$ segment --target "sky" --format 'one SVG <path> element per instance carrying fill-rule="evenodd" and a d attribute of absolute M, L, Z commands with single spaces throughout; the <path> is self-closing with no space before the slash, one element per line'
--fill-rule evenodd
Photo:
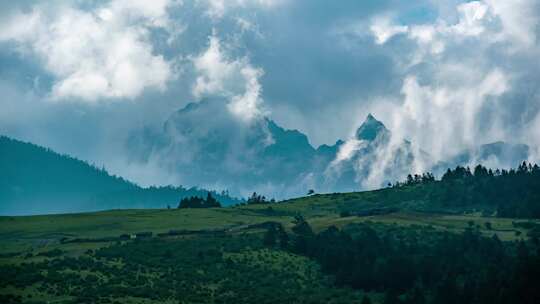
<path fill-rule="evenodd" d="M 226 101 L 228 110 L 240 121 L 247 122 L 262 116 L 269 117 L 285 128 L 297 129 L 306 134 L 314 147 L 350 137 L 370 112 L 398 137 L 412 141 L 437 159 L 443 159 L 464 149 L 496 141 L 528 144 L 533 150 L 531 161 L 540 160 L 540 59 L 540 2 L 535 0 L 419 1 L 373 0 L 358 1 L 288 0 L 109 0 L 39 1 L 23 0 L 0 2 L 0 134 L 36 143 L 108 168 L 112 172 L 146 184 L 153 180 L 166 183 L 158 168 L 139 168 L 128 163 L 125 144 L 130 135 L 146 126 L 159 127 L 175 111 L 190 103 L 210 97 L 219 97 Z"/>

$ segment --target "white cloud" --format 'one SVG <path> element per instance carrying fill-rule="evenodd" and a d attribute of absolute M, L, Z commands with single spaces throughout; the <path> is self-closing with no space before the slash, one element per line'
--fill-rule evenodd
<path fill-rule="evenodd" d="M 439 18 L 434 24 L 417 24 L 408 26 L 407 36 L 418 44 L 419 48 L 418 52 L 414 58 L 413 63 L 417 63 L 422 60 L 426 54 L 437 55 L 442 54 L 446 49 L 449 42 L 458 42 L 468 37 L 474 37 L 483 34 L 486 30 L 486 24 L 492 20 L 492 16 L 489 14 L 487 5 L 478 1 L 474 1 L 461 4 L 456 7 L 458 15 L 458 21 L 453 24 L 449 23 L 445 18 Z"/>
<path fill-rule="evenodd" d="M 433 80 L 434 85 L 426 86 L 420 85 L 416 77 L 410 75 L 405 79 L 402 89 L 404 100 L 403 104 L 396 109 L 395 118 L 392 124 L 392 130 L 397 130 L 398 137 L 410 139 L 426 150 L 437 159 L 443 159 L 466 147 L 470 147 L 478 143 L 479 139 L 477 136 L 481 120 L 479 116 L 485 104 L 494 101 L 490 96 L 499 96 L 507 90 L 509 81 L 499 69 L 490 70 L 487 74 L 474 72 L 474 67 L 459 66 L 457 67 L 441 67 L 444 71 Z M 466 72 L 471 76 L 458 83 L 451 83 L 446 78 L 457 71 Z M 488 140 L 489 134 L 483 133 L 483 140 Z M 452 146 L 447 145 L 452 142 Z"/>
<path fill-rule="evenodd" d="M 218 19 L 223 17 L 227 12 L 229 10 L 235 8 L 246 8 L 250 7 L 269 8 L 273 7 L 285 1 L 286 0 L 196 0 L 201 3 L 207 6 L 207 15 L 214 19 Z"/>
<path fill-rule="evenodd" d="M 527 48 L 535 45 L 537 41 L 536 32 L 540 22 L 540 17 L 538 13 L 540 10 L 540 4 L 534 0 L 515 0 L 511 1 L 505 0 L 483 0 L 489 7 L 493 14 L 499 18 L 502 24 L 502 28 L 501 39 L 512 41 L 518 47 L 523 47 Z"/>
<path fill-rule="evenodd" d="M 397 130 L 401 138 L 407 137 L 440 160 L 466 148 L 496 140 L 512 140 L 511 134 L 507 134 L 501 124 L 505 112 L 500 110 L 504 105 L 499 97 L 513 90 L 514 78 L 520 77 L 511 67 L 519 55 L 514 52 L 502 52 L 496 55 L 491 54 L 494 47 L 507 46 L 506 50 L 520 50 L 525 51 L 535 43 L 534 27 L 538 25 L 532 12 L 533 1 L 508 1 L 487 0 L 462 3 L 456 6 L 457 19 L 452 23 L 450 16 L 440 16 L 434 23 L 407 25 L 408 30 L 404 35 L 416 42 L 416 47 L 411 51 L 412 57 L 402 53 L 397 54 L 396 61 L 400 62 L 404 58 L 412 58 L 412 62 L 401 67 L 404 75 L 402 90 L 403 99 L 396 97 L 396 101 L 384 105 L 394 110 L 383 109 L 371 110 L 376 113 L 388 113 L 385 118 L 391 122 L 391 130 Z M 428 69 L 417 69 L 420 63 L 427 64 Z M 374 34 L 375 42 L 380 42 L 380 37 Z"/>
<path fill-rule="evenodd" d="M 504 0 L 485 0 L 481 1 L 473 1 L 460 4 L 455 7 L 458 17 L 457 23 L 453 23 L 447 20 L 448 16 L 441 16 L 433 23 L 405 25 L 397 25 L 387 16 L 380 16 L 374 19 L 370 27 L 372 33 L 377 44 L 385 44 L 393 35 L 406 34 L 410 39 L 415 40 L 424 50 L 424 54 L 428 49 L 431 54 L 439 54 L 445 51 L 447 40 L 459 41 L 468 37 L 476 37 L 483 35 L 483 40 L 493 43 L 498 42 L 505 42 L 510 44 L 512 49 L 528 48 L 536 44 L 536 31 L 540 21 L 539 17 L 536 13 L 540 7 L 531 0 L 508 1 Z"/>
<path fill-rule="evenodd" d="M 214 33 L 209 39 L 209 47 L 202 53 L 193 59 L 194 66 L 196 71 L 199 75 L 196 80 L 192 90 L 195 97 L 200 98 L 207 96 L 223 96 L 229 98 L 228 109 L 235 115 L 245 121 L 249 121 L 263 114 L 261 94 L 262 89 L 258 79 L 264 74 L 262 69 L 253 67 L 249 62 L 247 58 L 243 58 L 234 60 L 229 60 L 223 50 L 219 39 Z"/>
<path fill-rule="evenodd" d="M 423 57 L 425 53 L 429 53 L 434 55 L 442 53 L 445 49 L 445 44 L 443 40 L 439 37 L 439 30 L 436 26 L 432 25 L 416 25 L 412 26 L 409 32 L 409 37 L 417 42 L 420 47 L 419 53 L 415 59 L 418 60 Z"/>
<path fill-rule="evenodd" d="M 410 39 L 416 41 L 420 48 L 418 53 L 412 62 L 417 63 L 427 54 L 437 55 L 445 52 L 447 40 L 452 39 L 460 39 L 464 37 L 477 36 L 481 34 L 485 31 L 485 23 L 492 17 L 488 13 L 488 5 L 482 2 L 476 1 L 461 4 L 456 7 L 458 15 L 458 21 L 454 24 L 450 24 L 444 18 L 440 18 L 434 23 L 406 25 L 395 25 L 389 16 L 382 16 L 375 18 L 370 27 L 372 33 L 377 44 L 384 44 L 395 35 L 404 34 Z"/>
<path fill-rule="evenodd" d="M 439 161 L 445 161 L 466 149 L 473 152 L 480 145 L 497 141 L 513 143 L 524 142 L 531 146 L 533 152 L 530 161 L 539 160 L 540 143 L 538 129 L 540 117 L 537 112 L 532 120 L 530 112 L 538 111 L 534 94 L 524 97 L 519 91 L 523 85 L 523 79 L 535 79 L 535 65 L 530 66 L 530 70 L 523 70 L 523 62 L 534 60 L 539 54 L 536 34 L 539 28 L 538 4 L 531 0 L 506 1 L 502 0 L 482 0 L 462 3 L 454 7 L 454 14 L 442 14 L 434 22 L 418 24 L 396 24 L 385 14 L 371 20 L 371 34 L 376 44 L 383 45 L 393 36 L 402 35 L 414 43 L 410 49 L 402 45 L 388 45 L 387 49 L 393 52 L 397 68 L 404 77 L 400 96 L 386 96 L 374 99 L 369 110 L 384 121 L 392 132 L 392 141 L 378 150 L 376 159 L 363 163 L 359 160 L 355 169 L 358 175 L 371 167 L 369 175 L 361 182 L 364 187 L 377 187 L 391 175 L 389 168 L 398 167 L 393 162 L 403 140 L 410 140 L 415 154 L 414 163 L 408 170 L 412 173 L 419 173 L 429 169 Z M 515 115 L 522 110 L 523 126 L 516 127 L 518 117 L 509 123 L 509 112 Z M 498 159 L 491 159 L 485 165 L 502 165 Z M 513 98 L 530 98 L 530 100 L 513 100 Z M 517 104 L 524 105 L 524 109 L 517 109 Z M 430 154 L 425 158 L 422 150 Z"/>
<path fill-rule="evenodd" d="M 394 36 L 400 34 L 407 33 L 409 29 L 407 26 L 393 25 L 389 17 L 385 16 L 381 17 L 375 19 L 369 28 L 375 37 L 376 44 L 383 44 L 385 43 Z"/>
<path fill-rule="evenodd" d="M 51 92 L 52 99 L 61 101 L 73 98 L 79 98 L 85 101 L 94 102 L 103 98 L 135 98 L 148 88 L 164 90 L 167 82 L 173 75 L 171 64 L 160 55 L 155 54 L 150 38 L 150 29 L 155 28 L 173 29 L 167 14 L 167 9 L 173 2 L 168 0 L 142 1 L 113 0 L 112 2 L 89 11 L 84 11 L 75 7 L 62 5 L 50 11 L 41 6 L 35 6 L 31 12 L 15 15 L 4 25 L 0 35 L 0 40 L 4 41 L 8 40 L 16 42 L 24 53 L 37 55 L 47 69 L 56 79 Z"/>
<path fill-rule="evenodd" d="M 243 67 L 240 71 L 246 82 L 244 94 L 234 96 L 228 106 L 229 110 L 238 117 L 239 117 L 247 121 L 250 121 L 257 117 L 260 117 L 263 113 L 261 109 L 262 104 L 261 93 L 262 89 L 258 79 L 262 76 L 263 72 L 262 69 L 254 68 L 248 65 L 249 66 Z"/>
<path fill-rule="evenodd" d="M 484 23 L 488 15 L 488 6 L 482 2 L 476 1 L 468 2 L 457 6 L 457 10 L 459 14 L 459 22 L 451 27 L 449 28 L 455 32 L 455 33 L 466 36 L 475 36 L 479 35 L 485 31 Z"/>
<path fill-rule="evenodd" d="M 398 103 L 381 100 L 375 104 L 374 113 L 382 113 L 381 117 L 391 131 L 390 137 L 382 137 L 368 144 L 353 138 L 346 141 L 325 173 L 327 178 L 332 178 L 332 174 L 342 174 L 348 166 L 352 166 L 356 175 L 356 180 L 363 189 L 376 189 L 391 181 L 402 180 L 410 173 L 422 173 L 428 171 L 439 161 L 444 161 L 467 148 L 474 148 L 479 142 L 478 134 L 482 133 L 482 140 L 489 142 L 497 140 L 501 134 L 497 132 L 500 128 L 480 132 L 482 121 L 479 117 L 485 109 L 486 105 L 497 102 L 493 97 L 497 97 L 507 92 L 509 79 L 499 70 L 495 68 L 485 74 L 475 72 L 474 67 L 463 66 L 442 66 L 440 74 L 435 75 L 434 84 L 422 85 L 415 76 L 410 75 L 405 78 L 402 87 L 403 102 Z M 458 71 L 470 75 L 458 83 L 449 82 L 447 78 Z"/>
<path fill-rule="evenodd" d="M 332 166 L 338 163 L 349 160 L 354 156 L 355 152 L 361 149 L 361 148 L 365 148 L 365 142 L 360 141 L 354 138 L 350 138 L 352 139 L 347 140 L 340 148 L 336 156 L 336 158 L 333 162 Z"/>
<path fill-rule="evenodd" d="M 214 35 L 209 38 L 209 45 L 205 52 L 194 58 L 193 60 L 195 68 L 200 75 L 197 77 L 196 82 L 193 88 L 193 94 L 198 98 L 207 94 L 219 94 L 226 93 L 225 83 L 227 79 L 231 78 L 231 75 L 237 71 L 240 64 L 240 62 L 228 62 L 222 53 L 220 40 Z"/>

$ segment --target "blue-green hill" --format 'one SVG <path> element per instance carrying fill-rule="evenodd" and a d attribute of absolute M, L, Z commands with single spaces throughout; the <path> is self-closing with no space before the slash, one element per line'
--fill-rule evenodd
<path fill-rule="evenodd" d="M 188 189 L 181 187 L 155 187 L 143 188 L 120 177 L 111 175 L 104 169 L 99 169 L 83 161 L 64 155 L 59 154 L 45 148 L 6 137 L 0 135 L 0 214 L 32 214 L 45 213 L 76 212 L 120 208 L 162 208 L 168 205 L 176 207 L 181 198 L 189 196 L 205 196 L 208 191 L 195 188 Z M 236 201 L 226 195 L 214 193 L 221 203 L 227 205 Z"/>

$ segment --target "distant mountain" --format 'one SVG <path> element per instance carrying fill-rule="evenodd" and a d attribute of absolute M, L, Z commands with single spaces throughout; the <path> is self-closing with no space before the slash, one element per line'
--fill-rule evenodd
<path fill-rule="evenodd" d="M 262 117 L 249 122 L 240 121 L 228 111 L 222 99 L 209 99 L 196 103 L 192 103 L 171 115 L 165 122 L 161 130 L 145 131 L 134 135 L 128 143 L 128 149 L 136 155 L 132 159 L 157 162 L 162 169 L 180 175 L 190 184 L 205 187 L 228 189 L 233 193 L 245 196 L 254 191 L 266 193 L 280 193 L 275 197 L 284 197 L 303 193 L 309 185 L 317 152 L 309 143 L 306 135 L 296 130 L 287 130 L 279 126 L 272 120 Z"/>
<path fill-rule="evenodd" d="M 499 141 L 494 143 L 484 144 L 476 148 L 465 150 L 450 158 L 435 165 L 432 170 L 438 175 L 440 175 L 445 172 L 448 168 L 452 168 L 458 165 L 465 166 L 471 166 L 479 164 L 492 168 L 512 168 L 517 166 L 523 162 L 529 159 L 530 151 L 530 147 L 524 144 L 512 144 Z"/>
<path fill-rule="evenodd" d="M 355 134 L 356 140 L 374 141 L 378 138 L 384 136 L 388 136 L 390 131 L 387 129 L 383 123 L 379 121 L 370 113 L 366 118 L 364 122 L 357 130 Z"/>
<path fill-rule="evenodd" d="M 324 174 L 325 186 L 332 191 L 357 191 L 361 189 L 375 189 L 401 178 L 411 171 L 416 154 L 423 158 L 427 158 L 427 154 L 421 151 L 415 152 L 410 142 L 403 140 L 393 141 L 392 134 L 383 123 L 378 120 L 370 113 L 357 130 L 354 137 L 347 140 L 336 147 L 337 153 L 333 161 L 329 163 Z"/>
<path fill-rule="evenodd" d="M 222 99 L 208 99 L 195 103 L 191 103 L 171 115 L 164 123 L 161 129 L 145 129 L 133 135 L 128 143 L 128 150 L 132 152 L 131 159 L 138 162 L 151 162 L 169 173 L 184 179 L 187 184 L 217 189 L 228 189 L 236 195 L 246 196 L 255 191 L 281 199 L 305 194 L 309 188 L 319 192 L 335 192 L 354 191 L 379 188 L 405 178 L 408 173 L 445 170 L 449 167 L 477 162 L 496 167 L 503 163 L 513 166 L 526 159 L 528 147 L 521 145 L 512 146 L 502 143 L 497 143 L 481 146 L 477 149 L 467 150 L 451 159 L 435 163 L 427 152 L 412 142 L 393 136 L 383 123 L 369 114 L 350 139 L 337 141 L 334 145 L 322 145 L 316 148 L 311 145 L 306 135 L 297 130 L 286 130 L 267 117 L 259 117 L 249 122 L 241 121 L 227 109 L 227 101 Z"/>
<path fill-rule="evenodd" d="M 429 154 L 409 141 L 393 137 L 392 133 L 370 113 L 351 138 L 315 148 L 310 144 L 307 136 L 300 131 L 284 129 L 268 117 L 260 117 L 248 122 L 240 120 L 231 113 L 223 100 L 213 99 L 190 104 L 172 114 L 159 129 L 145 128 L 131 136 L 127 143 L 130 161 L 144 164 L 148 163 L 180 179 L 181 184 L 209 189 L 227 189 L 235 196 L 247 197 L 254 191 L 279 199 L 304 195 L 310 189 L 320 192 L 345 192 L 379 188 L 404 178 L 410 173 L 430 171 L 439 176 L 448 169 L 458 165 L 471 166 L 480 163 L 488 167 L 510 168 L 529 158 L 530 149 L 526 145 L 497 142 L 476 147 L 434 164 Z M 74 158 L 56 153 L 45 148 L 0 136 L 0 214 L 28 214 L 85 211 L 118 208 L 162 208 L 168 205 L 175 206 L 181 198 L 188 196 L 205 196 L 208 191 L 199 188 L 167 187 L 144 188 Z M 213 193 L 224 206 L 237 202 L 226 193 Z"/>
<path fill-rule="evenodd" d="M 142 188 L 135 184 L 121 178 L 109 174 L 103 169 L 99 169 L 84 162 L 65 155 L 61 155 L 43 147 L 0 136 L 0 214 L 29 214 L 74 212 L 121 208 L 163 208 L 168 205 L 176 207 L 181 198 L 194 195 L 201 196 L 206 195 L 207 191 L 195 188 L 187 189 L 180 187 L 158 187 Z M 214 193 L 216 197 L 224 204 L 229 204 L 235 201 L 228 196 Z"/>
<path fill-rule="evenodd" d="M 143 162 L 157 162 L 162 169 L 182 177 L 191 183 L 205 187 L 229 189 L 233 193 L 245 196 L 254 191 L 265 193 L 280 198 L 302 195 L 309 189 L 326 192 L 333 191 L 351 191 L 361 189 L 363 181 L 370 178 L 373 171 L 371 167 L 383 155 L 380 150 L 391 145 L 391 133 L 383 124 L 370 114 L 358 129 L 355 137 L 346 141 L 339 140 L 333 145 L 322 145 L 316 149 L 310 144 L 306 135 L 296 130 L 286 130 L 267 117 L 261 117 L 248 123 L 240 121 L 228 111 L 224 100 L 216 99 L 209 99 L 196 103 L 190 103 L 184 108 L 172 114 L 165 122 L 161 130 L 151 130 L 145 129 L 131 138 L 128 149 L 134 153 L 133 159 Z M 391 146 L 393 155 L 388 157 L 386 172 L 398 179 L 408 172 L 412 161 L 411 145 L 407 142 L 402 142 L 397 146 Z M 387 180 L 373 181 L 378 186 Z"/>

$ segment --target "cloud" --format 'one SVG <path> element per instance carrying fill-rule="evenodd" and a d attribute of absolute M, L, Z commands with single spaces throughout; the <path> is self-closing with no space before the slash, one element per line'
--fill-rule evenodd
<path fill-rule="evenodd" d="M 262 88 L 258 80 L 264 73 L 262 69 L 253 67 L 246 57 L 234 60 L 229 60 L 225 54 L 219 38 L 214 34 L 209 39 L 209 44 L 207 49 L 193 59 L 195 70 L 199 75 L 196 80 L 192 90 L 194 96 L 201 98 L 207 96 L 219 96 L 228 98 L 228 107 L 229 111 L 241 119 L 248 122 L 263 115 L 261 94 Z"/>
<path fill-rule="evenodd" d="M 312 145 L 331 144 L 350 135 L 369 111 L 385 123 L 397 139 L 409 139 L 437 159 L 442 159 L 464 148 L 497 140 L 524 142 L 534 147 L 540 146 L 539 124 L 540 102 L 540 66 L 538 62 L 539 2 L 534 0 L 368 1 L 346 0 L 330 2 L 323 0 L 302 1 L 212 0 L 178 1 L 81 0 L 69 1 L 20 0 L 0 3 L 0 95 L 0 132 L 38 142 L 60 151 L 113 168 L 115 172 L 146 183 L 153 180 L 198 183 L 179 170 L 160 179 L 158 167 L 151 168 L 153 178 L 147 179 L 143 168 L 130 168 L 121 145 L 133 130 L 148 125 L 160 129 L 167 117 L 193 100 L 220 97 L 219 112 L 234 119 L 235 128 L 249 129 L 260 115 L 268 115 L 281 126 L 306 132 Z M 379 152 L 377 159 L 356 165 L 383 169 L 394 165 L 389 160 L 396 147 L 391 146 Z M 368 183 L 373 185 L 396 172 L 381 170 L 372 174 Z M 243 147 L 231 151 L 230 165 L 241 167 L 246 161 L 236 161 L 232 154 L 245 152 Z M 362 147 L 352 144 L 339 156 L 346 158 Z M 216 114 L 207 114 L 200 119 L 217 120 Z M 178 155 L 185 155 L 185 145 L 178 145 Z M 412 170 L 420 170 L 429 163 L 417 163 Z"/>
<path fill-rule="evenodd" d="M 70 100 L 74 98 L 89 102 L 96 102 L 102 99 L 128 98 L 133 99 L 149 88 L 164 90 L 169 80 L 173 78 L 173 71 L 170 63 L 161 55 L 155 54 L 150 38 L 150 30 L 158 28 L 173 28 L 167 15 L 167 8 L 174 3 L 168 0 L 162 0 L 149 2 L 140 0 L 136 1 L 114 0 L 107 4 L 88 11 L 72 6 L 60 5 L 51 9 L 44 6 L 34 6 L 30 12 L 13 15 L 7 22 L 0 33 L 0 41 L 13 41 L 19 46 L 22 56 L 35 55 L 42 61 L 46 70 L 54 76 L 55 80 L 50 93 L 53 100 L 61 101 Z"/>
<path fill-rule="evenodd" d="M 229 89 L 227 81 L 233 80 L 233 82 L 238 79 L 238 72 L 242 63 L 239 61 L 228 62 L 223 53 L 219 38 L 213 35 L 209 37 L 209 44 L 207 49 L 198 56 L 193 59 L 195 70 L 200 74 L 197 78 L 192 91 L 195 97 L 200 98 L 205 95 L 222 94 L 229 94 Z M 234 80 L 232 78 L 236 76 Z"/>
<path fill-rule="evenodd" d="M 455 8 L 457 12 L 457 22 L 452 22 L 448 16 L 441 16 L 433 23 L 405 25 L 395 25 L 388 16 L 381 16 L 374 18 L 370 28 L 377 44 L 384 44 L 394 35 L 405 34 L 410 39 L 414 40 L 424 48 L 429 48 L 432 54 L 441 54 L 445 49 L 445 43 L 447 39 L 462 40 L 468 37 L 475 37 L 481 35 L 492 43 L 503 42 L 510 44 L 512 49 L 521 48 L 528 48 L 536 44 L 536 34 L 537 28 L 540 23 L 540 17 L 536 13 L 540 7 L 531 0 L 508 1 L 500 0 L 484 0 L 482 1 L 474 1 L 458 4 Z"/>
<path fill-rule="evenodd" d="M 446 16 L 440 18 L 433 23 L 405 25 L 396 25 L 389 16 L 381 16 L 374 18 L 371 24 L 370 29 L 377 44 L 384 44 L 391 38 L 397 35 L 404 34 L 419 45 L 419 52 L 414 59 L 414 64 L 418 63 L 427 54 L 437 55 L 445 51 L 447 39 L 462 39 L 465 37 L 478 36 L 486 31 L 485 24 L 491 20 L 492 16 L 488 13 L 489 6 L 482 2 L 474 1 L 460 4 L 455 8 L 458 14 L 457 22 L 453 23 L 445 19 Z"/>
<path fill-rule="evenodd" d="M 391 133 L 381 133 L 373 142 L 363 141 L 353 137 L 348 139 L 340 148 L 337 155 L 325 172 L 326 177 L 342 176 L 352 168 L 355 173 L 355 179 L 361 189 L 374 189 L 385 186 L 388 182 L 401 181 L 410 173 L 423 173 L 430 170 L 441 161 L 446 161 L 466 149 L 474 150 L 479 144 L 479 133 L 486 142 L 498 141 L 501 135 L 497 112 L 491 119 L 494 123 L 485 128 L 480 117 L 492 104 L 499 102 L 496 98 L 502 95 L 508 90 L 510 81 L 499 69 L 493 69 L 486 74 L 473 72 L 473 68 L 465 66 L 442 66 L 440 74 L 434 80 L 437 84 L 421 85 L 416 76 L 410 75 L 404 79 L 402 90 L 403 99 L 401 103 L 380 101 L 373 108 L 374 113 L 384 113 L 383 118 L 387 123 Z M 459 82 L 452 83 L 445 79 L 455 73 L 470 75 Z"/>
<path fill-rule="evenodd" d="M 510 50 L 524 45 L 509 36 L 503 21 L 502 28 L 496 25 L 505 18 L 505 13 L 494 8 L 501 4 L 496 1 L 474 1 L 458 4 L 455 8 L 457 17 L 455 22 L 450 22 L 451 17 L 441 16 L 432 23 L 416 24 L 407 25 L 406 36 L 417 44 L 409 49 L 403 49 L 401 44 L 392 47 L 400 48 L 401 52 L 395 55 L 398 62 L 406 58 L 413 58 L 410 63 L 402 66 L 403 80 L 400 96 L 389 97 L 395 101 L 388 103 L 382 103 L 394 109 L 385 117 L 402 138 L 410 138 L 432 154 L 439 160 L 465 148 L 491 140 L 508 140 L 509 136 L 501 124 L 506 113 L 504 109 L 513 106 L 504 100 L 513 93 L 514 86 L 523 75 L 523 71 L 515 71 L 522 57 L 513 53 L 492 51 L 494 45 L 502 43 Z M 380 37 L 373 33 L 376 44 L 380 41 Z M 516 6 L 524 7 L 526 1 L 520 1 Z M 374 108 L 381 112 L 383 107 L 375 104 Z M 509 39 L 504 41 L 499 40 L 500 34 Z"/>
<path fill-rule="evenodd" d="M 395 25 L 391 24 L 391 20 L 389 16 L 380 17 L 375 19 L 369 28 L 375 37 L 376 44 L 383 44 L 394 36 L 398 34 L 407 33 L 409 28 L 406 26 Z"/>
<path fill-rule="evenodd" d="M 484 22 L 488 15 L 488 6 L 482 2 L 476 1 L 460 4 L 456 8 L 459 14 L 459 22 L 456 24 L 450 27 L 450 29 L 459 34 L 467 36 L 476 36 L 481 34 L 485 31 Z"/>
<path fill-rule="evenodd" d="M 392 115 L 396 117 L 393 122 L 392 127 L 398 137 L 403 139 L 408 138 L 430 153 L 434 157 L 439 160 L 443 159 L 465 147 L 470 147 L 479 143 L 478 134 L 483 133 L 484 140 L 489 140 L 488 130 L 479 130 L 481 121 L 478 116 L 485 108 L 485 103 L 497 101 L 492 98 L 499 96 L 508 90 L 509 81 L 502 71 L 495 69 L 490 71 L 486 74 L 480 73 L 460 83 L 444 83 L 445 73 L 453 73 L 457 72 L 473 74 L 473 69 L 465 66 L 452 66 L 439 76 L 441 82 L 436 85 L 423 86 L 419 84 L 417 78 L 409 75 L 404 81 L 402 91 L 404 98 L 403 104 L 397 107 Z"/>
<path fill-rule="evenodd" d="M 355 152 L 359 151 L 360 149 L 365 148 L 365 143 L 358 140 L 354 138 L 350 138 L 352 139 L 347 140 L 340 148 L 331 166 L 332 167 L 344 161 L 350 160 L 355 154 Z"/>
<path fill-rule="evenodd" d="M 538 27 L 540 23 L 540 17 L 538 13 L 540 10 L 540 5 L 537 1 L 531 0 L 517 0 L 513 1 L 497 0 L 483 0 L 489 7 L 493 14 L 499 18 L 502 25 L 501 39 L 509 40 L 521 47 L 531 47 L 535 45 L 537 41 L 537 37 Z"/>
<path fill-rule="evenodd" d="M 258 79 L 262 76 L 263 72 L 262 69 L 257 69 L 250 66 L 246 66 L 240 71 L 246 82 L 244 94 L 234 96 L 228 105 L 228 109 L 237 116 L 247 121 L 250 121 L 263 115 L 263 111 L 261 110 L 262 100 L 260 96 L 262 89 Z"/>
<path fill-rule="evenodd" d="M 229 10 L 236 8 L 244 8 L 255 7 L 270 8 L 275 6 L 285 1 L 286 0 L 196 0 L 207 6 L 207 15 L 214 19 L 219 19 L 223 17 Z"/>
<path fill-rule="evenodd" d="M 513 143 L 524 141 L 536 152 L 540 144 L 537 132 L 533 131 L 538 124 L 539 110 L 537 89 L 531 89 L 527 96 L 523 96 L 523 84 L 537 78 L 538 66 L 532 65 L 526 70 L 524 63 L 533 61 L 539 54 L 536 37 L 538 26 L 538 11 L 533 1 L 518 1 L 514 2 L 485 0 L 459 3 L 454 7 L 454 14 L 440 15 L 432 20 L 419 22 L 415 20 L 398 23 L 392 20 L 403 20 L 402 12 L 385 12 L 372 18 L 368 27 L 373 42 L 388 53 L 392 57 L 402 76 L 401 94 L 388 94 L 375 97 L 367 108 L 386 123 L 392 133 L 390 142 L 377 148 L 375 157 L 359 157 L 353 149 L 355 140 L 349 139 L 333 164 L 343 161 L 343 152 L 347 155 L 346 160 L 352 159 L 357 177 L 368 172 L 366 176 L 357 180 L 365 188 L 381 187 L 386 180 L 402 180 L 407 173 L 421 173 L 430 169 L 439 162 L 448 160 L 465 150 L 476 151 L 480 145 L 497 141 Z M 410 141 L 414 160 L 412 164 L 397 162 L 405 139 Z M 353 26 L 351 34 L 357 37 L 365 35 L 360 26 Z M 490 158 L 488 165 L 509 166 L 499 160 Z M 530 160 L 538 161 L 538 155 L 533 155 Z M 473 155 L 471 162 L 479 161 L 477 157 Z M 401 166 L 408 170 L 395 170 Z M 396 39 L 399 35 L 406 39 Z"/>

